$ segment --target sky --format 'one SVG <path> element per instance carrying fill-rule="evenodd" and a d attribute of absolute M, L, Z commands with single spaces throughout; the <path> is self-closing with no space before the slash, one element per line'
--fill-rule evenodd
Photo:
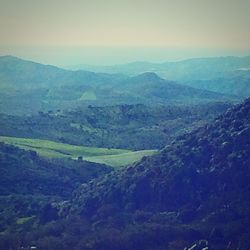
<path fill-rule="evenodd" d="M 10 54 L 47 63 L 66 65 L 77 64 L 108 64 L 125 63 L 131 61 L 156 61 L 179 60 L 192 57 L 231 55 L 245 55 L 250 54 L 250 0 L 0 0 L 0 55 Z"/>

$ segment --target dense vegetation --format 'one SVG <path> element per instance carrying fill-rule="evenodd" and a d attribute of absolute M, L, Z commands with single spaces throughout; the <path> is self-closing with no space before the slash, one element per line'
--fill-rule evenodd
<path fill-rule="evenodd" d="M 104 173 L 110 170 L 110 168 L 104 165 L 82 161 L 75 161 L 68 159 L 49 159 L 40 157 L 33 151 L 28 151 L 17 148 L 13 146 L 2 143 L 0 145 L 0 156 L 1 178 L 0 189 L 2 195 L 19 194 L 42 194 L 66 196 L 70 195 L 73 189 L 81 183 L 88 181 L 99 174 Z"/>
<path fill-rule="evenodd" d="M 228 109 L 231 105 L 227 103 L 217 102 L 204 105 L 186 106 L 147 106 L 139 104 L 137 105 L 122 105 L 102 107 L 96 107 L 90 106 L 74 110 L 50 112 L 37 114 L 29 116 L 13 116 L 2 114 L 0 116 L 0 126 L 1 128 L 0 135 L 5 136 L 46 139 L 70 144 L 97 147 L 131 149 L 131 150 L 160 149 L 172 141 L 175 136 L 191 130 L 206 123 Z"/>
<path fill-rule="evenodd" d="M 1 242 L 2 246 L 16 248 L 22 246 L 27 249 L 31 246 L 35 246 L 39 249 L 159 249 L 183 249 L 188 246 L 192 249 L 203 249 L 207 247 L 214 249 L 241 249 L 246 250 L 250 248 L 249 238 L 250 234 L 249 228 L 250 224 L 249 212 L 250 202 L 249 196 L 250 180 L 249 170 L 250 162 L 250 98 L 243 103 L 233 108 L 217 118 L 212 124 L 202 127 L 178 137 L 172 144 L 166 147 L 157 155 L 144 158 L 141 162 L 123 169 L 114 171 L 83 185 L 76 189 L 70 203 L 63 204 L 55 202 L 53 213 L 49 213 L 51 218 L 38 224 L 26 223 L 25 231 L 21 229 L 10 234 L 6 232 L 2 234 Z"/>
<path fill-rule="evenodd" d="M 5 235 L 8 231 L 10 233 L 21 230 L 25 230 L 26 222 L 28 225 L 49 220 L 50 216 L 55 214 L 55 209 L 50 204 L 54 202 L 59 203 L 69 199 L 73 190 L 80 185 L 87 182 L 92 179 L 111 171 L 108 166 L 82 161 L 75 161 L 67 159 L 62 160 L 56 159 L 50 160 L 40 157 L 33 151 L 28 151 L 22 150 L 13 146 L 0 143 L 0 174 L 1 178 L 0 187 L 0 227 L 1 235 Z M 0 242 L 0 249 L 9 249 L 8 247 L 4 247 Z"/>
<path fill-rule="evenodd" d="M 98 223 L 98 233 L 111 240 L 106 234 L 106 228 L 110 227 L 117 231 L 117 244 L 123 240 L 123 249 L 132 249 L 139 245 L 163 248 L 167 246 L 171 249 L 181 249 L 196 241 L 204 239 L 208 241 L 212 249 L 224 249 L 231 244 L 231 248 L 249 249 L 249 227 L 250 223 L 249 212 L 250 201 L 249 197 L 250 135 L 250 98 L 244 104 L 238 106 L 222 115 L 212 124 L 180 137 L 158 155 L 146 158 L 141 162 L 122 171 L 110 173 L 105 179 L 95 181 L 92 185 L 82 187 L 76 192 L 72 202 L 71 213 L 77 213 L 83 217 L 92 217 L 91 224 Z M 128 243 L 125 239 L 130 235 L 130 226 L 135 223 L 140 228 L 145 228 L 142 231 L 138 230 L 136 239 L 133 246 L 133 234 Z M 102 244 L 100 240 L 96 239 L 95 244 Z M 141 236 L 144 240 L 142 244 L 140 240 Z M 160 237 L 156 232 L 163 233 Z M 112 214 L 112 219 L 108 216 Z M 132 219 L 128 223 L 128 218 Z M 132 215 L 127 218 L 128 214 Z"/>
<path fill-rule="evenodd" d="M 79 249 L 124 250 L 136 249 L 181 250 L 221 250 L 250 250 L 250 183 L 250 99 L 236 106 L 232 105 L 249 94 L 249 57 L 241 58 L 230 57 L 226 58 L 194 59 L 180 62 L 159 64 L 137 63 L 104 68 L 105 73 L 66 70 L 6 56 L 0 58 L 0 177 L 0 250 L 32 249 L 49 250 Z M 153 70 L 158 74 L 148 73 Z"/>

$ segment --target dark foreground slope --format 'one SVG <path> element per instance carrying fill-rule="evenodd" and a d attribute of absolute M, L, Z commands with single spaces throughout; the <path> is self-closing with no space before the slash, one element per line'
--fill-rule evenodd
<path fill-rule="evenodd" d="M 77 186 L 101 175 L 110 172 L 110 168 L 104 165 L 81 161 L 65 160 L 50 160 L 39 157 L 34 151 L 28 151 L 22 150 L 13 146 L 7 145 L 0 143 L 0 232 L 0 249 L 8 250 L 12 247 L 3 243 L 1 236 L 8 242 L 8 237 L 4 236 L 9 233 L 15 240 L 17 238 L 15 232 L 25 231 L 27 226 L 33 226 L 39 223 L 44 223 L 52 217 L 57 216 L 56 211 L 50 203 L 56 202 L 59 203 L 70 198 L 71 193 Z M 15 245 L 15 249 L 19 247 Z"/>
<path fill-rule="evenodd" d="M 88 206 L 84 205 L 86 200 L 91 196 L 88 192 L 89 189 L 94 191 L 97 203 L 107 203 L 107 199 L 101 199 L 107 194 L 114 194 L 116 189 L 108 190 L 109 186 L 117 185 L 117 189 L 122 195 L 117 196 L 120 199 L 109 199 L 109 203 L 116 203 L 118 207 L 123 208 L 128 202 L 134 202 L 134 208 L 139 209 L 150 210 L 153 208 L 158 211 L 169 209 L 174 209 L 189 202 L 191 193 L 195 198 L 198 191 L 200 200 L 203 196 L 207 199 L 211 193 L 205 188 L 211 188 L 215 191 L 235 190 L 236 186 L 243 187 L 248 176 L 244 174 L 244 178 L 238 183 L 236 178 L 242 170 L 248 172 L 249 159 L 250 127 L 250 98 L 243 105 L 239 105 L 220 116 L 210 125 L 200 128 L 189 134 L 185 134 L 179 137 L 171 144 L 165 148 L 156 156 L 144 158 L 140 163 L 117 172 L 110 173 L 109 177 L 104 180 L 94 182 L 95 186 L 89 185 L 78 192 L 75 201 L 81 211 L 88 210 Z M 126 194 L 130 185 L 131 182 L 135 192 L 131 192 L 132 196 L 127 196 Z M 91 213 L 94 213 L 94 207 L 91 207 Z M 77 202 L 78 198 L 83 201 L 85 202 Z M 219 179 L 225 174 L 223 180 Z M 218 184 L 221 180 L 223 185 Z M 99 195 L 98 190 L 102 190 Z M 236 179 L 234 183 L 232 179 Z M 226 185 L 227 181 L 230 185 Z"/>
<path fill-rule="evenodd" d="M 146 158 L 141 162 L 122 171 L 110 173 L 107 177 L 79 189 L 75 194 L 71 208 L 72 212 L 85 216 L 91 217 L 100 229 L 100 234 L 106 236 L 107 227 L 119 228 L 118 238 L 121 237 L 128 245 L 128 249 L 143 244 L 152 249 L 161 245 L 173 249 L 172 245 L 179 244 L 181 248 L 195 240 L 204 239 L 208 240 L 212 249 L 224 249 L 231 244 L 231 249 L 249 249 L 250 225 L 250 134 L 250 98 L 241 105 L 235 107 L 219 117 L 214 123 L 199 129 L 190 134 L 183 135 L 162 151 L 159 155 Z M 135 243 L 129 243 L 125 240 L 127 236 L 136 238 Z M 135 235 L 131 234 L 131 225 L 137 229 Z M 112 219 L 108 217 L 112 215 Z"/>
<path fill-rule="evenodd" d="M 42 226 L 33 228 L 30 233 L 16 235 L 15 239 L 8 245 L 7 235 L 3 236 L 2 241 L 6 246 L 16 243 L 15 247 L 20 246 L 28 247 L 33 245 L 40 249 L 167 249 L 171 250 L 188 249 L 236 249 L 245 250 L 250 249 L 250 171 L 250 98 L 242 104 L 235 107 L 219 117 L 211 124 L 184 135 L 175 140 L 172 144 L 164 149 L 156 156 L 144 158 L 141 162 L 118 171 L 114 171 L 100 178 L 83 185 L 75 191 L 71 203 L 58 209 L 61 219 L 54 216 L 54 220 Z"/>
<path fill-rule="evenodd" d="M 19 194 L 26 195 L 53 195 L 63 197 L 68 197 L 71 193 L 78 185 L 102 174 L 109 172 L 110 168 L 104 165 L 81 161 L 74 161 L 69 159 L 51 160 L 39 157 L 34 151 L 26 151 L 10 145 L 6 145 L 1 142 L 0 145 L 0 174 L 1 178 L 0 187 L 0 194 L 3 195 Z"/>

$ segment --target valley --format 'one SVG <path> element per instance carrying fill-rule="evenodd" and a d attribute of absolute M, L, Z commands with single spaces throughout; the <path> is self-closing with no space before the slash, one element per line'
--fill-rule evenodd
<path fill-rule="evenodd" d="M 248 98 L 243 101 L 249 90 L 247 72 L 240 72 L 237 77 L 241 78 L 240 86 L 236 85 L 235 67 L 247 67 L 248 58 L 237 59 L 233 58 L 207 60 L 193 60 L 175 64 L 156 65 L 155 72 L 149 72 L 148 64 L 134 64 L 133 72 L 126 66 L 96 72 L 67 70 L 7 56 L 0 58 L 0 203 L 0 249 L 39 249 L 44 250 L 93 249 L 116 250 L 145 249 L 170 250 L 189 249 L 238 249 L 247 250 L 249 246 L 249 196 L 249 118 L 250 102 Z M 223 59 L 228 63 L 223 67 Z"/>
<path fill-rule="evenodd" d="M 250 250 L 250 28 L 250 0 L 224 0 L 218 1 L 174 0 L 47 0 L 43 1 L 25 0 L 0 0 L 0 250 Z"/>
<path fill-rule="evenodd" d="M 60 143 L 64 143 L 81 146 L 85 146 L 103 148 L 117 148 L 137 151 L 142 150 L 160 149 L 173 140 L 176 136 L 200 126 L 212 120 L 221 113 L 225 111 L 233 105 L 231 103 L 215 102 L 210 104 L 184 106 L 168 105 L 164 105 L 147 106 L 142 104 L 130 105 L 121 105 L 98 107 L 94 106 L 80 107 L 76 109 L 63 111 L 63 110 L 43 112 L 31 115 L 16 116 L 4 114 L 0 114 L 0 135 L 5 136 L 20 137 L 34 139 L 52 140 Z"/>

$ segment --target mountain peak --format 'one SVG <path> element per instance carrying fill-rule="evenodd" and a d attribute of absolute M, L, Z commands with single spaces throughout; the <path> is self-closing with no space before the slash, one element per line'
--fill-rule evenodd
<path fill-rule="evenodd" d="M 146 72 L 141 74 L 140 74 L 134 77 L 134 78 L 138 80 L 138 79 L 143 80 L 152 81 L 156 81 L 156 80 L 158 81 L 163 79 L 159 77 L 156 73 L 152 72 Z"/>

